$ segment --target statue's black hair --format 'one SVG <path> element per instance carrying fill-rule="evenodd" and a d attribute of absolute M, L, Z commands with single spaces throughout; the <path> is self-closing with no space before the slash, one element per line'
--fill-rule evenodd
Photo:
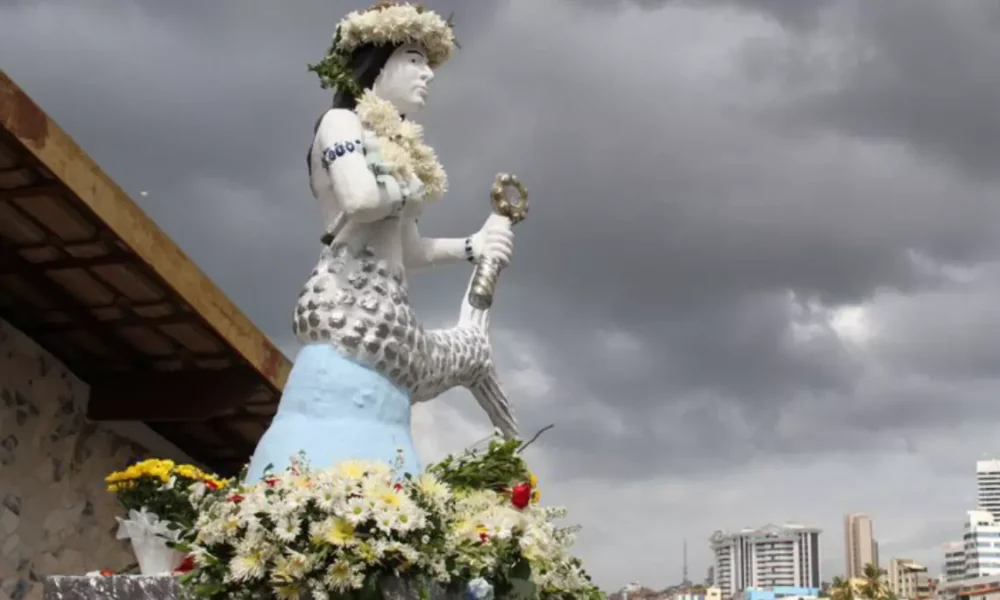
<path fill-rule="evenodd" d="M 367 90 L 372 88 L 377 78 L 393 53 L 400 46 L 393 44 L 376 45 L 366 44 L 355 49 L 352 53 L 347 65 L 360 90 Z M 345 90 L 336 89 L 333 100 L 332 108 L 353 110 L 356 106 L 358 100 Z M 307 155 L 307 167 L 311 178 L 311 161 L 312 145 L 311 143 Z M 325 113 L 325 111 L 317 120 L 314 126 L 314 138 L 320 124 Z"/>

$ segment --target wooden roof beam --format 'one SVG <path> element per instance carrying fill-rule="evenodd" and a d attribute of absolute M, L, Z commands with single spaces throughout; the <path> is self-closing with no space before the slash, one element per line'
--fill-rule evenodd
<path fill-rule="evenodd" d="M 281 390 L 292 366 L 276 347 L 169 238 L 95 162 L 10 79 L 4 71 L 0 69 L 0 129 L 7 131 L 42 166 L 65 185 L 68 192 L 99 219 L 118 237 L 196 312 L 207 322 L 212 329 L 265 378 L 274 390 Z"/>

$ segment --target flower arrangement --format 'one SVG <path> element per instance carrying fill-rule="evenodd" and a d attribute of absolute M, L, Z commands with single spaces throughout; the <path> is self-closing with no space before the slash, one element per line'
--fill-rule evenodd
<path fill-rule="evenodd" d="M 130 540 L 141 572 L 148 575 L 185 571 L 191 566 L 177 547 L 177 543 L 194 525 L 197 512 L 192 500 L 203 496 L 208 492 L 219 493 L 228 483 L 191 465 L 178 465 L 168 460 L 150 459 L 132 465 L 122 471 L 116 471 L 107 476 L 108 491 L 115 494 L 127 512 L 127 518 L 118 517 L 119 527 L 117 538 Z"/>
<path fill-rule="evenodd" d="M 111 473 L 105 479 L 108 491 L 115 494 L 122 505 L 127 511 L 149 512 L 181 529 L 189 529 L 193 524 L 197 513 L 189 498 L 190 490 L 220 490 L 226 486 L 227 482 L 192 465 L 183 464 L 179 465 L 169 460 L 149 459 L 132 465 L 123 470 Z"/>
<path fill-rule="evenodd" d="M 282 473 L 269 472 L 258 484 L 235 486 L 223 494 L 193 498 L 199 512 L 184 547 L 193 557 L 194 569 L 183 578 L 190 594 L 196 598 L 285 598 L 378 597 L 396 581 L 415 585 L 423 598 L 433 589 L 501 598 L 518 596 L 548 600 L 593 599 L 601 596 L 569 551 L 574 531 L 553 524 L 565 511 L 538 507 L 537 482 L 517 452 L 517 442 L 493 441 L 484 453 L 469 452 L 460 457 L 451 456 L 419 475 L 399 474 L 399 465 L 351 460 L 329 469 L 311 470 L 303 455 Z"/>
<path fill-rule="evenodd" d="M 188 546 L 196 566 L 187 579 L 194 596 L 205 598 L 277 597 L 295 599 L 307 593 L 318 600 L 339 594 L 376 590 L 394 575 L 426 582 L 448 580 L 448 567 L 444 560 L 450 491 L 433 476 L 399 479 L 390 464 L 356 461 L 344 462 L 331 469 L 312 471 L 302 456 L 281 474 L 268 473 L 259 484 L 234 487 L 224 499 L 210 499 L 202 505 Z"/>
<path fill-rule="evenodd" d="M 579 560 L 569 553 L 578 527 L 557 527 L 556 522 L 566 516 L 566 509 L 536 506 L 540 500 L 537 477 L 530 471 L 520 452 L 529 444 L 515 440 L 503 440 L 497 433 L 483 452 L 469 450 L 458 456 L 450 455 L 428 468 L 428 472 L 450 485 L 455 493 L 459 522 L 458 531 L 470 535 L 468 528 L 473 523 L 484 547 L 488 547 L 493 564 L 478 573 L 491 582 L 500 597 L 514 593 L 545 600 L 600 599 L 606 597 L 592 582 Z M 532 441 L 549 428 L 544 428 Z"/>

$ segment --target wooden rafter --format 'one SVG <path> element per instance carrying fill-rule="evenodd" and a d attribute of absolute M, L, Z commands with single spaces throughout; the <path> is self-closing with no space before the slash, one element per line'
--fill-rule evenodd
<path fill-rule="evenodd" d="M 50 182 L 45 182 L 26 186 L 9 189 L 0 189 L 0 202 L 10 202 L 23 199 L 41 196 L 54 196 L 58 197 L 62 192 L 64 188 L 59 184 Z"/>
<path fill-rule="evenodd" d="M 137 421 L 154 422 L 177 421 L 203 421 L 224 414 L 237 408 L 259 392 L 263 383 L 255 370 L 244 366 L 219 370 L 163 373 L 157 372 L 131 372 L 91 378 L 88 418 L 97 421 Z"/>
<path fill-rule="evenodd" d="M 134 314 L 126 313 L 120 317 L 105 319 L 100 321 L 105 328 L 131 327 L 155 327 L 165 325 L 197 325 L 198 321 L 193 315 L 185 313 L 175 314 L 162 317 L 139 317 Z M 80 326 L 74 323 L 45 323 L 32 327 L 32 332 L 37 334 L 56 333 L 78 330 Z M 193 356 L 203 356 L 208 357 L 215 356 L 215 354 L 204 354 L 194 353 Z M 61 309 L 53 309 L 46 312 L 66 312 Z"/>
<path fill-rule="evenodd" d="M 103 343 L 116 357 L 124 362 L 134 362 L 136 350 L 114 335 L 108 335 L 106 329 L 98 319 L 80 305 L 72 295 L 46 276 L 32 264 L 21 257 L 12 246 L 0 238 L 0 255 L 8 268 L 55 301 L 77 324 L 77 329 L 88 331 Z"/>

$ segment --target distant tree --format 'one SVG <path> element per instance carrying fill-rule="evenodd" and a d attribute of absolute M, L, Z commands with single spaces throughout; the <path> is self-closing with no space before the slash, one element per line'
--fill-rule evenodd
<path fill-rule="evenodd" d="M 875 564 L 869 563 L 864 566 L 862 581 L 859 587 L 859 595 L 868 600 L 896 600 L 895 594 L 888 587 L 885 577 L 885 571 L 878 568 Z"/>
<path fill-rule="evenodd" d="M 855 600 L 855 591 L 851 581 L 840 576 L 835 576 L 831 583 L 829 597 L 833 600 Z"/>

